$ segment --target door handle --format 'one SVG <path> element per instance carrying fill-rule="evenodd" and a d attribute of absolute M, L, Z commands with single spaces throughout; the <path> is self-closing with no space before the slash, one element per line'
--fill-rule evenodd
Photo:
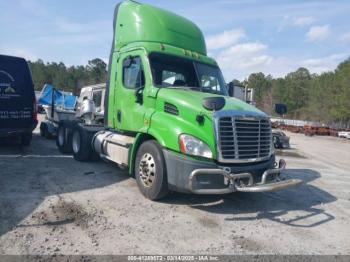
<path fill-rule="evenodd" d="M 118 122 L 121 122 L 121 112 L 119 109 L 117 112 L 117 118 Z"/>

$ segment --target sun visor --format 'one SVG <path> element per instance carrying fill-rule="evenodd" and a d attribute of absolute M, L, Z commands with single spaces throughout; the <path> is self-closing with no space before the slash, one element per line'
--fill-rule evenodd
<path fill-rule="evenodd" d="M 120 4 L 118 12 L 116 13 L 117 17 L 115 27 L 115 36 L 114 41 L 115 47 L 115 51 L 128 44 L 135 42 L 156 42 L 166 44 L 193 51 L 206 56 L 206 47 L 204 37 L 200 29 L 192 22 L 187 19 L 165 10 L 145 4 L 141 4 L 133 1 L 125 1 Z"/>

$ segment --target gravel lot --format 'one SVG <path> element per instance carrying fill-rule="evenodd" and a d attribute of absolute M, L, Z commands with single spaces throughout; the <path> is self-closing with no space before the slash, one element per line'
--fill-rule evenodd
<path fill-rule="evenodd" d="M 70 156 L 60 155 L 53 140 L 43 140 L 37 133 L 30 148 L 22 149 L 17 145 L 0 144 L 0 254 L 261 254 L 350 254 L 350 141 L 329 137 L 306 137 L 300 134 L 287 134 L 291 136 L 292 149 L 279 152 L 287 161 L 288 170 L 285 175 L 303 179 L 305 184 L 297 188 L 271 193 L 237 193 L 221 196 L 201 196 L 173 194 L 161 202 L 152 202 L 143 198 L 138 191 L 135 180 L 112 164 L 102 162 L 86 163 L 78 163 Z"/>

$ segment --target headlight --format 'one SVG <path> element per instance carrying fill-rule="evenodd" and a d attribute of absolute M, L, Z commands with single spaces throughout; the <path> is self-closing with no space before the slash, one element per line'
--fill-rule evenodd
<path fill-rule="evenodd" d="M 180 151 L 185 154 L 193 155 L 198 156 L 209 158 L 213 157 L 212 153 L 208 146 L 202 141 L 192 136 L 185 134 L 183 134 L 179 136 L 179 143 Z"/>

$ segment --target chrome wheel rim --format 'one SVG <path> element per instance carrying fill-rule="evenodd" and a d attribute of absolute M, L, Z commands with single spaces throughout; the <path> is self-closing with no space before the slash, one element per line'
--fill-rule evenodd
<path fill-rule="evenodd" d="M 139 164 L 139 173 L 140 179 L 142 183 L 145 187 L 149 187 L 152 186 L 153 182 L 154 182 L 156 170 L 156 166 L 154 158 L 151 154 L 147 153 L 145 153 L 142 157 Z"/>
<path fill-rule="evenodd" d="M 64 142 L 65 135 L 65 131 L 64 128 L 59 128 L 58 137 L 58 141 L 60 146 L 63 146 Z"/>
<path fill-rule="evenodd" d="M 80 145 L 81 141 L 79 132 L 74 132 L 72 140 L 72 146 L 74 153 L 78 153 L 80 148 Z"/>

